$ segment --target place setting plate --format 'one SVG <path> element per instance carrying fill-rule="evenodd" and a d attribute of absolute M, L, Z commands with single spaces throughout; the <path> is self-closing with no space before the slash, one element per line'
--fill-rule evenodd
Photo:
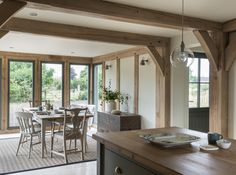
<path fill-rule="evenodd" d="M 150 142 L 150 143 L 158 145 L 164 147 L 173 147 L 190 144 L 190 143 L 198 141 L 202 138 L 195 136 L 187 134 L 179 133 L 159 133 L 155 134 L 142 134 L 138 136 L 140 137 Z"/>

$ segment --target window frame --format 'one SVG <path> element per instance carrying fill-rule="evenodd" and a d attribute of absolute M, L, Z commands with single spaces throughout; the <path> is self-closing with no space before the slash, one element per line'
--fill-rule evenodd
<path fill-rule="evenodd" d="M 64 81 L 65 77 L 65 68 L 64 70 L 65 66 L 65 62 L 57 61 L 56 62 L 52 61 L 41 61 L 40 64 L 40 99 L 39 97 L 41 106 L 42 104 L 42 64 L 61 64 L 62 66 L 62 107 L 63 107 L 65 103 L 64 104 L 64 99 L 65 91 L 64 93 L 65 87 Z"/>
<path fill-rule="evenodd" d="M 91 69 L 90 71 L 91 67 L 90 64 L 76 63 L 70 62 L 69 65 L 69 76 L 68 74 L 69 78 L 69 96 L 68 94 L 69 98 L 69 105 L 71 105 L 71 90 L 70 92 L 71 88 L 70 90 L 71 84 L 71 73 L 70 75 L 71 69 L 71 65 L 76 65 L 81 66 L 79 65 L 84 66 L 82 65 L 87 66 L 88 66 L 88 104 L 90 104 L 90 83 L 91 85 L 90 80 L 90 75 Z"/>
<path fill-rule="evenodd" d="M 194 59 L 197 59 L 198 61 L 198 74 L 197 81 L 190 81 L 189 79 L 188 84 L 188 85 L 192 84 L 196 84 L 197 86 L 197 106 L 195 107 L 191 107 L 188 105 L 190 109 L 197 108 L 209 108 L 209 104 L 208 103 L 208 107 L 200 107 L 201 103 L 200 105 L 201 97 L 201 86 L 202 84 L 206 84 L 209 85 L 209 94 L 207 95 L 210 95 L 210 63 L 209 66 L 209 81 L 207 82 L 202 82 L 201 79 L 201 60 L 206 59 L 208 59 L 205 53 L 195 52 L 194 53 Z M 188 89 L 188 93 L 190 92 Z"/>
<path fill-rule="evenodd" d="M 8 103 L 7 107 L 8 105 L 7 120 L 7 129 L 15 129 L 19 127 L 17 126 L 10 126 L 10 62 L 25 62 L 32 63 L 32 83 L 33 81 L 32 88 L 32 99 L 34 102 L 35 98 L 35 60 L 31 59 L 33 60 L 29 60 L 19 59 L 9 58 L 8 61 Z"/>

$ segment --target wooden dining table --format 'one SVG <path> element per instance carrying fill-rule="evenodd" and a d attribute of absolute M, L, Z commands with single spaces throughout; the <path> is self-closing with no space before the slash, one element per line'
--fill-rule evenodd
<path fill-rule="evenodd" d="M 35 120 L 41 124 L 41 157 L 44 158 L 45 145 L 46 141 L 45 142 L 46 127 L 52 122 L 63 122 L 64 120 L 64 114 L 52 114 L 54 113 L 48 114 L 40 115 L 36 113 L 34 113 L 34 116 Z M 86 114 L 85 129 L 85 133 L 87 133 L 87 129 L 88 119 L 91 117 L 93 117 L 93 114 L 89 113 Z M 87 142 L 87 134 L 84 134 L 84 144 L 88 143 Z M 85 114 L 81 114 L 81 117 L 85 116 L 83 115 Z M 85 146 L 85 152 L 86 150 L 86 144 Z"/>

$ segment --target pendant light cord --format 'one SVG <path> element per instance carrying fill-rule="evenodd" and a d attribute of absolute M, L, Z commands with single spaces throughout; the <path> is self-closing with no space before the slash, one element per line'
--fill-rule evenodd
<path fill-rule="evenodd" d="M 182 25 L 182 42 L 183 40 L 183 34 L 184 20 L 184 0 L 182 0 L 182 21 L 181 19 Z"/>

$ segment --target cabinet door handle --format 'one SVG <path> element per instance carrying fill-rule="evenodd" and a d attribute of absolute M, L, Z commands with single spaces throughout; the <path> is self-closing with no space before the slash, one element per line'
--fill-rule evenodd
<path fill-rule="evenodd" d="M 116 166 L 115 171 L 116 174 L 122 174 L 122 171 L 120 167 L 118 166 Z"/>

